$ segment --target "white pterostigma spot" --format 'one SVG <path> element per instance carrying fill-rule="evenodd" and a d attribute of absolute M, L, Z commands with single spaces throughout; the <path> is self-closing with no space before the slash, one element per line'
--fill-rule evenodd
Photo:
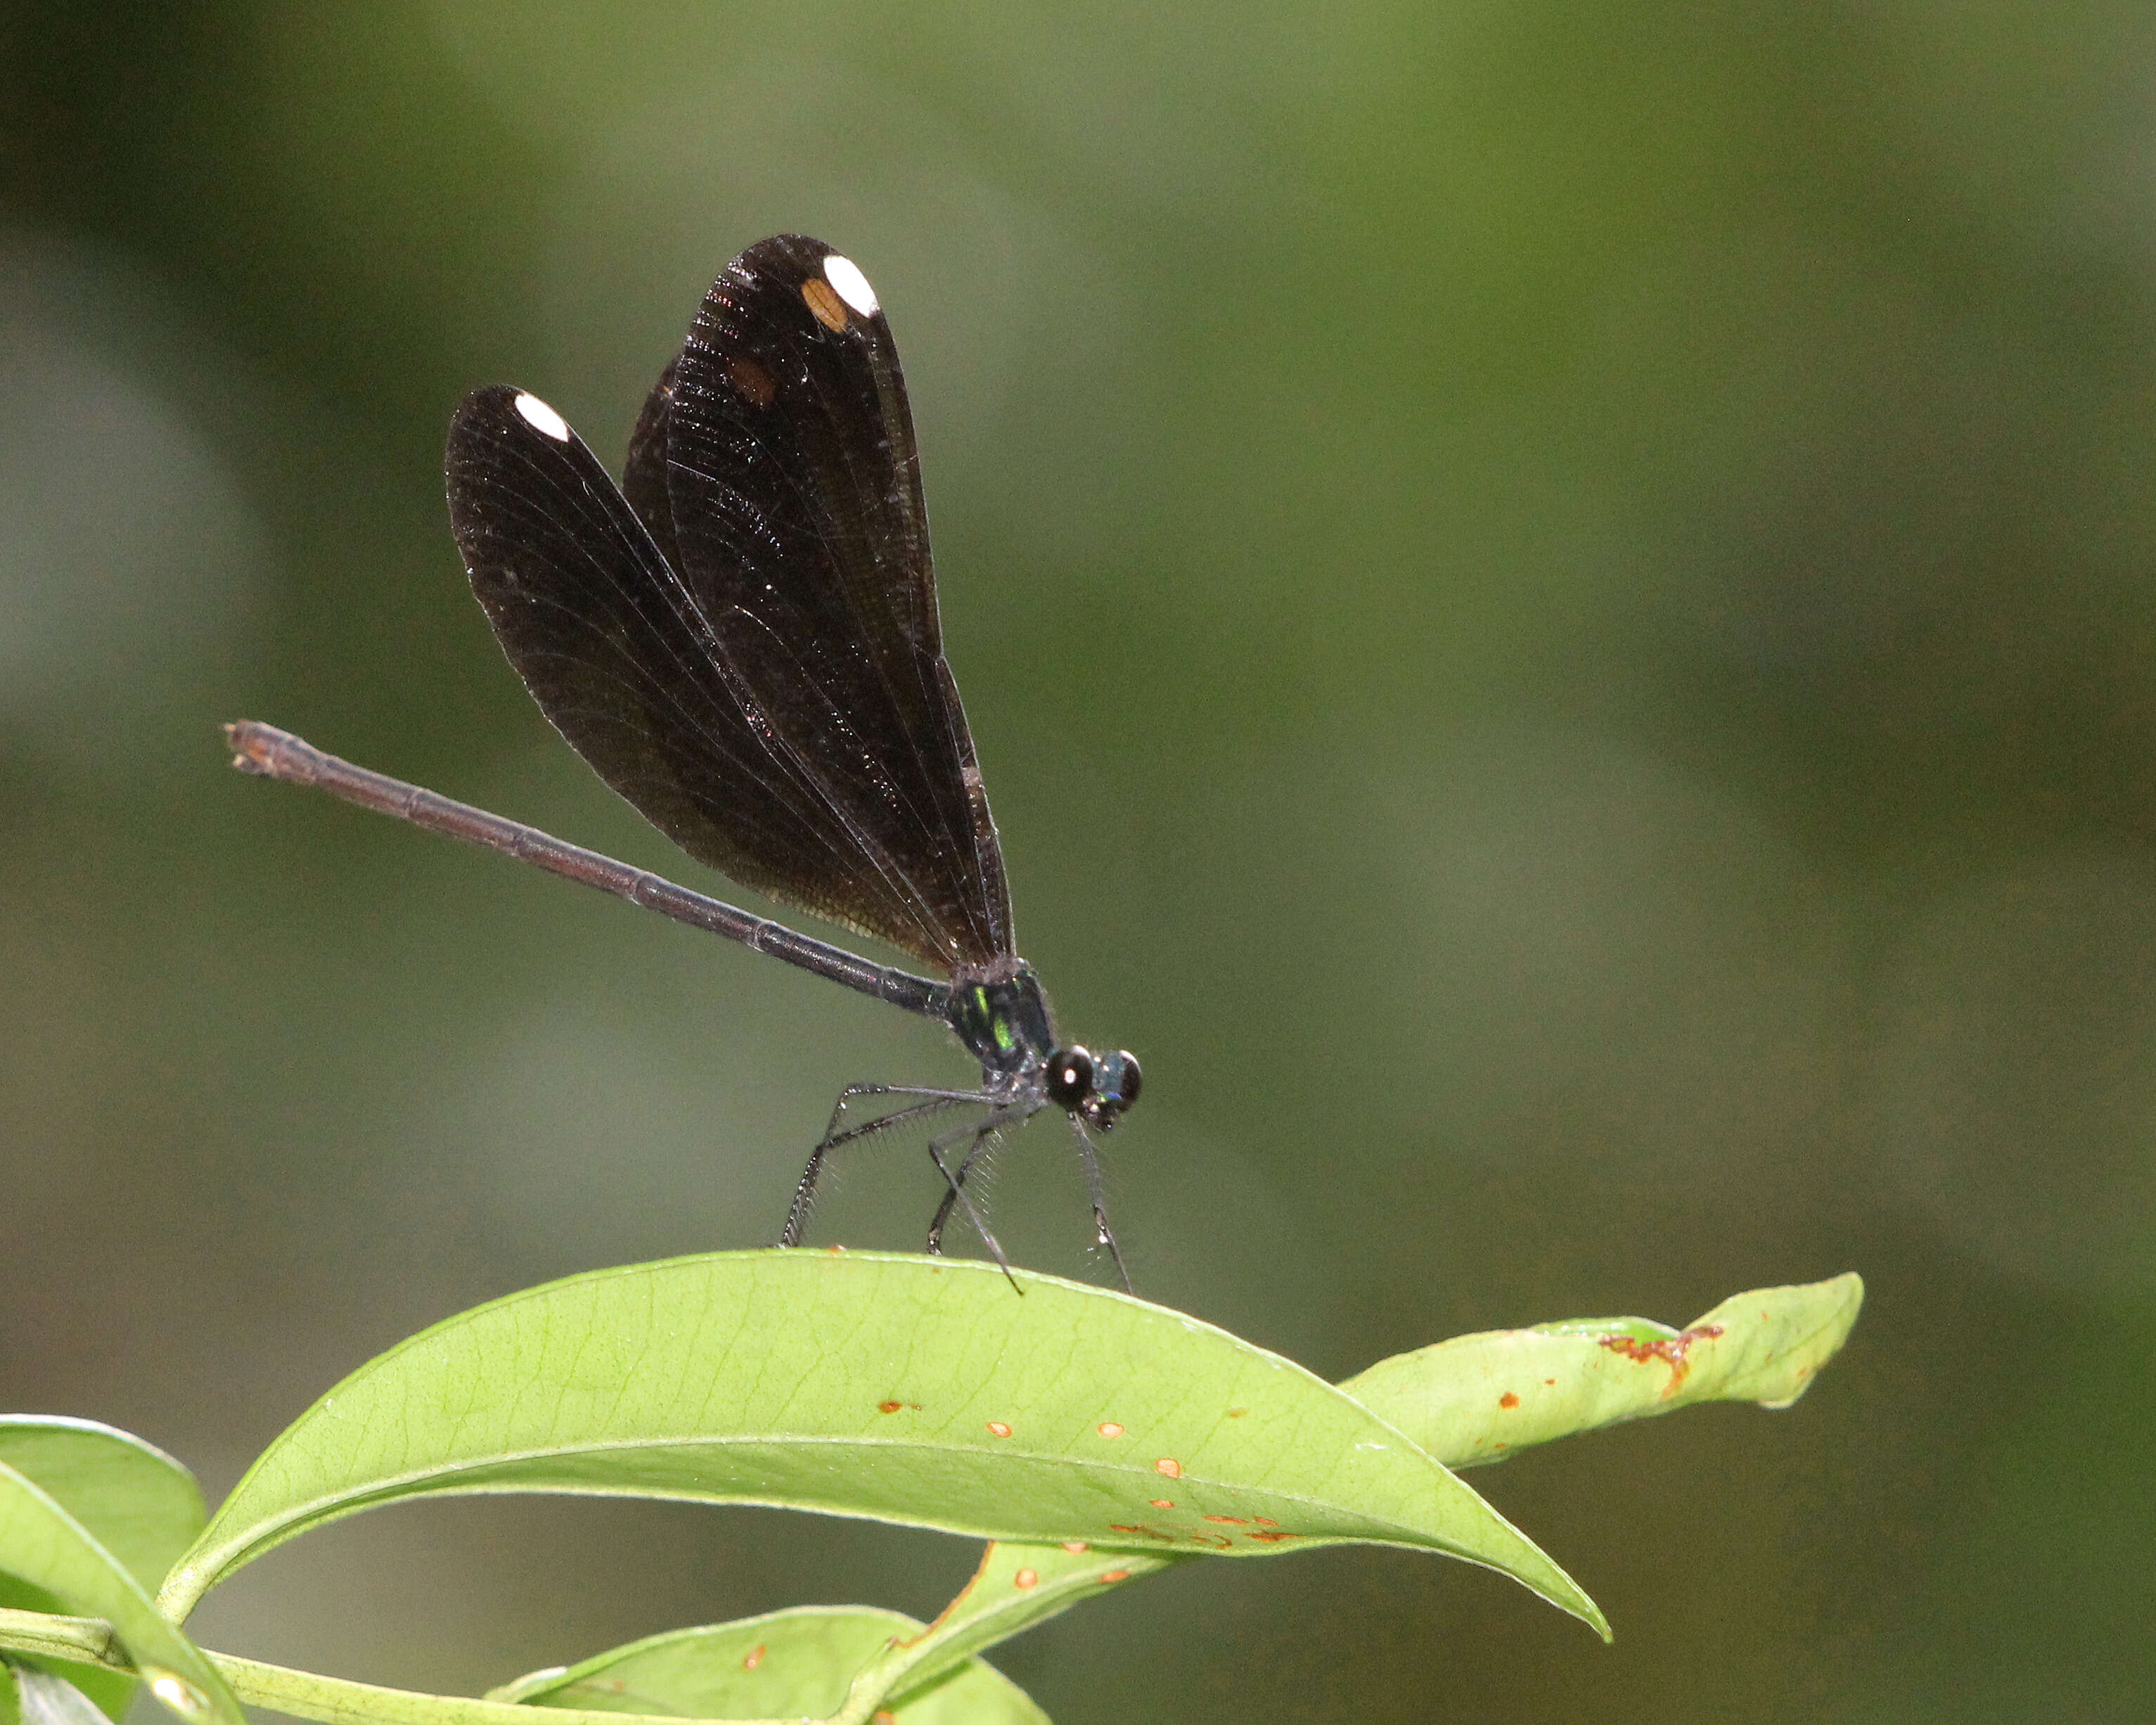
<path fill-rule="evenodd" d="M 528 424 L 544 434 L 557 441 L 566 443 L 570 439 L 570 429 L 562 417 L 549 405 L 529 393 L 519 393 L 515 398 L 515 407 Z"/>
<path fill-rule="evenodd" d="M 880 308 L 876 295 L 863 273 L 848 259 L 834 252 L 824 259 L 824 271 L 827 280 L 853 311 L 865 317 L 875 316 Z"/>

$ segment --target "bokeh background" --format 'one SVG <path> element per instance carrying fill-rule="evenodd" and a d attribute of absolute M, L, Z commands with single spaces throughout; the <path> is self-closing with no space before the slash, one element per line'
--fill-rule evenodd
<path fill-rule="evenodd" d="M 711 886 L 591 778 L 529 706 L 464 588 L 441 504 L 441 435 L 463 390 L 498 378 L 536 389 L 611 454 L 712 274 L 767 231 L 818 233 L 866 269 L 901 338 L 936 525 L 947 638 L 1004 834 L 1024 939 L 1073 1033 L 1142 1053 L 1147 1101 L 1110 1146 L 1116 1204 L 1139 1286 L 1337 1375 L 1456 1331 L 1616 1312 L 1681 1322 L 1738 1288 L 1861 1270 L 1870 1304 L 1845 1358 L 1789 1413 L 1719 1407 L 1558 1446 L 1475 1478 L 1607 1608 L 1614 1651 L 1495 1576 L 1399 1552 L 1189 1568 L 1057 1620 L 996 1656 L 1060 1720 L 1970 1721 L 2142 1718 L 2156 1685 L 2156 13 L 2125 3 L 1609 6 L 1465 3 L 891 7 L 13 0 L 0 44 L 0 1404 L 112 1420 L 177 1452 L 213 1491 L 337 1376 L 417 1327 L 486 1297 L 585 1267 L 769 1240 L 832 1094 L 847 1079 L 967 1076 L 934 1029 L 604 900 L 226 767 L 216 726 L 240 715 Z M 363 1516 L 257 1563 L 196 1620 L 210 1645 L 388 1683 L 468 1691 L 651 1631 L 816 1599 L 935 1609 L 973 1564 L 961 1541 L 774 1513 L 508 1498 Z M 1097 1278 L 1063 1140 L 1040 1128 L 1005 1154 L 995 1213 L 1024 1260 Z M 912 1245 L 936 1190 L 911 1152 L 861 1165 L 819 1216 L 823 1240 Z"/>

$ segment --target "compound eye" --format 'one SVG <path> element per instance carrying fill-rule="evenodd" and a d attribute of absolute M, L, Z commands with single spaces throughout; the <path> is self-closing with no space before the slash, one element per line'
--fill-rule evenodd
<path fill-rule="evenodd" d="M 1095 1091 L 1081 1106 L 1086 1121 L 1104 1132 L 1111 1128 L 1122 1114 L 1137 1101 L 1142 1081 L 1137 1062 L 1127 1051 L 1119 1050 L 1095 1057 Z"/>
<path fill-rule="evenodd" d="M 1048 1068 L 1045 1089 L 1050 1100 L 1062 1107 L 1077 1107 L 1091 1094 L 1095 1079 L 1095 1062 L 1090 1053 L 1081 1046 L 1076 1045 L 1055 1052 Z"/>

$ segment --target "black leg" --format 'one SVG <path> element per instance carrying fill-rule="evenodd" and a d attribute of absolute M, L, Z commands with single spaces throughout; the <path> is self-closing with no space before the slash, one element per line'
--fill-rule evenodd
<path fill-rule="evenodd" d="M 977 1092 L 883 1085 L 852 1085 L 841 1092 L 824 1137 L 813 1151 L 798 1183 L 779 1243 L 782 1247 L 798 1247 L 804 1233 L 825 1160 L 830 1150 L 867 1138 L 890 1127 L 964 1103 L 984 1101 Z M 861 1126 L 841 1132 L 838 1127 L 851 1100 L 864 1096 L 907 1096 L 929 1099 L 909 1106 L 896 1109 Z"/>
<path fill-rule="evenodd" d="M 1012 1274 L 1008 1258 L 963 1189 L 962 1174 L 954 1174 L 946 1162 L 943 1152 L 969 1132 L 975 1140 L 960 1166 L 962 1170 L 969 1165 L 983 1140 L 1012 1119 L 1024 1117 L 1001 1111 L 978 1126 L 961 1127 L 932 1138 L 928 1145 L 929 1156 L 949 1188 L 947 1204 L 953 1200 L 963 1211 L 1015 1291 L 1024 1294 Z M 939 1209 L 939 1219 L 945 1212 Z"/>
<path fill-rule="evenodd" d="M 977 1160 L 993 1143 L 994 1135 L 999 1132 L 1005 1117 L 993 1117 L 976 1129 L 975 1139 L 957 1168 L 954 1180 L 947 1190 L 932 1220 L 925 1249 L 931 1255 L 942 1253 L 942 1235 Z"/>
<path fill-rule="evenodd" d="M 1082 1123 L 1075 1114 L 1069 1117 L 1076 1137 L 1096 1226 L 1096 1243 L 1107 1248 L 1126 1292 L 1135 1294 L 1122 1254 L 1106 1217 L 1104 1183 L 1096 1147 Z"/>

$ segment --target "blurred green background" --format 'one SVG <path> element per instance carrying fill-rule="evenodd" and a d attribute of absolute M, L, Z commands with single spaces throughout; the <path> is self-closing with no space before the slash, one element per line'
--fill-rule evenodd
<path fill-rule="evenodd" d="M 115 1421 L 175 1450 L 212 1490 L 346 1369 L 439 1316 L 576 1269 L 772 1238 L 804 1151 L 844 1081 L 968 1077 L 933 1028 L 538 875 L 226 768 L 216 725 L 241 716 L 711 886 L 588 774 L 530 706 L 466 592 L 444 519 L 439 447 L 459 394 L 492 379 L 540 391 L 610 458 L 717 268 L 767 231 L 814 232 L 864 266 L 900 333 L 936 524 L 947 638 L 1004 831 L 1023 938 L 1073 1034 L 1142 1053 L 1147 1101 L 1108 1146 L 1116 1208 L 1139 1286 L 1337 1375 L 1455 1331 L 1612 1312 L 1681 1322 L 1738 1288 L 1861 1270 L 1871 1301 L 1846 1358 L 1789 1414 L 1719 1408 L 1555 1447 L 1475 1479 L 1609 1610 L 1614 1651 L 1495 1576 L 1399 1552 L 1184 1568 L 998 1650 L 1060 1725 L 1114 1719 L 2077 1721 L 2140 1718 L 2156 1689 L 2156 13 L 2112 4 L 1044 6 L 13 3 L 0 36 L 0 1403 Z M 285 1548 L 214 1597 L 197 1621 L 210 1645 L 387 1683 L 469 1691 L 648 1632 L 817 1599 L 934 1610 L 973 1563 L 961 1541 L 771 1513 L 506 1498 L 385 1512 Z M 994 1213 L 1022 1260 L 1097 1278 L 1064 1137 L 1039 1127 L 1005 1153 Z M 912 1245 L 936 1190 L 911 1150 L 861 1165 L 818 1216 L 820 1240 Z"/>

